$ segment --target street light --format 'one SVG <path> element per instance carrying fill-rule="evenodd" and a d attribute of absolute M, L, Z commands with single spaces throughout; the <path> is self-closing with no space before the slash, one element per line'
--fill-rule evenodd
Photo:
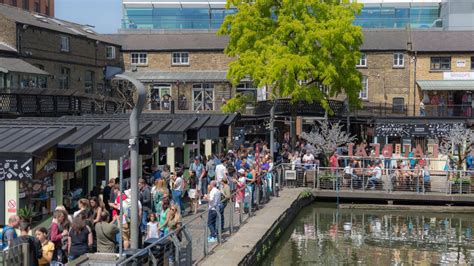
<path fill-rule="evenodd" d="M 146 99 L 146 93 L 144 85 L 134 78 L 120 74 L 117 77 L 131 82 L 135 87 L 137 91 L 137 101 L 130 116 L 130 137 L 129 141 L 131 165 L 131 214 L 132 219 L 131 220 L 130 230 L 131 238 L 131 249 L 138 249 L 139 239 L 139 227 L 141 220 L 138 219 L 138 175 L 139 147 L 138 143 L 139 133 L 139 124 L 140 116 L 144 107 Z"/>

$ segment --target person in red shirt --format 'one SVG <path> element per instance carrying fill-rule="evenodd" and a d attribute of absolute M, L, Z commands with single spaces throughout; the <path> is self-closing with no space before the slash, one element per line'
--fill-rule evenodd
<path fill-rule="evenodd" d="M 333 175 L 337 174 L 338 162 L 338 156 L 336 150 L 331 157 L 330 156 L 329 162 L 331 170 L 331 172 Z"/>
<path fill-rule="evenodd" d="M 128 198 L 127 197 L 124 193 L 121 193 L 119 185 L 115 185 L 114 188 L 114 192 L 117 196 L 113 203 L 109 203 L 109 204 L 112 209 L 112 223 L 116 223 L 118 224 L 117 218 L 120 210 L 120 197 L 122 197 L 122 201 L 124 201 Z"/>

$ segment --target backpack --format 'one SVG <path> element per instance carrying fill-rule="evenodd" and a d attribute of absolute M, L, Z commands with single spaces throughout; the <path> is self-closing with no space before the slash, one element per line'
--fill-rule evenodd
<path fill-rule="evenodd" d="M 14 236 L 15 239 L 17 237 L 16 232 L 14 228 L 9 226 L 5 226 L 0 234 L 0 250 L 6 250 L 4 249 L 8 248 L 8 241 L 6 239 L 6 232 L 9 230 L 13 230 Z"/>

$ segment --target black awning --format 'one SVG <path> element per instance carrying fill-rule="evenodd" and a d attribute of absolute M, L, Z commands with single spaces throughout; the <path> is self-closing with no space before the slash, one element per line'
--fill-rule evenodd
<path fill-rule="evenodd" d="M 58 148 L 73 148 L 75 149 L 82 146 L 90 143 L 102 134 L 106 132 L 110 127 L 108 124 L 106 125 L 91 125 L 77 126 L 77 131 L 75 132 L 58 143 Z"/>
<path fill-rule="evenodd" d="M 167 120 L 155 121 L 151 122 L 151 125 L 146 129 L 142 132 L 142 135 L 150 136 L 151 137 L 155 137 L 159 135 L 159 133 L 163 131 L 172 121 L 173 120 L 168 119 Z"/>
<path fill-rule="evenodd" d="M 130 125 L 128 121 L 126 122 L 115 122 L 117 121 L 110 123 L 110 128 L 101 136 L 98 139 L 102 141 L 113 142 L 123 142 L 127 143 L 130 138 Z M 143 121 L 139 123 L 139 132 L 143 132 L 146 129 L 151 125 L 151 122 L 143 122 Z"/>

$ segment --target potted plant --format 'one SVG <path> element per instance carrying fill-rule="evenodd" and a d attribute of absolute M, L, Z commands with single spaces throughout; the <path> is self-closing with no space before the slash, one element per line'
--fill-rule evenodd
<path fill-rule="evenodd" d="M 453 179 L 451 185 L 451 193 L 454 194 L 462 194 L 469 193 L 471 180 L 466 178 L 463 178 L 457 177 Z"/>
<path fill-rule="evenodd" d="M 33 214 L 34 210 L 32 206 L 26 206 L 23 208 L 19 209 L 18 217 L 19 216 L 21 220 L 22 221 L 27 222 L 31 224 L 33 216 Z"/>

